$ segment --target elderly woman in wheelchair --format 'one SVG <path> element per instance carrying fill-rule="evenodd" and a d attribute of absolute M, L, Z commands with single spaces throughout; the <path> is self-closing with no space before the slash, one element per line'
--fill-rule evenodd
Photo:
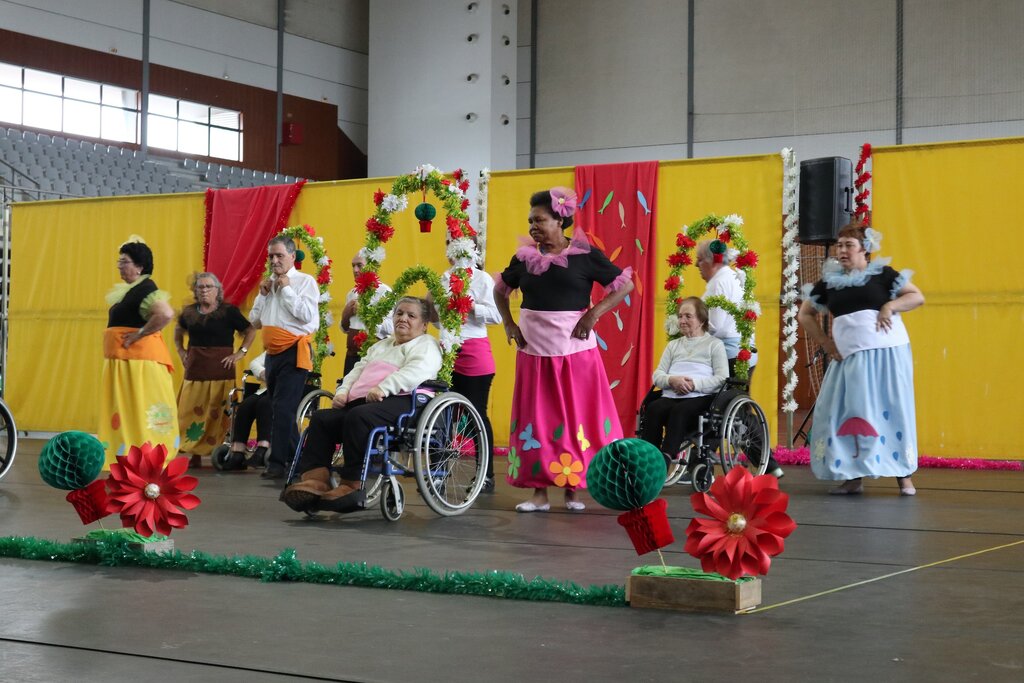
<path fill-rule="evenodd" d="M 770 451 L 767 421 L 761 408 L 747 395 L 747 382 L 730 379 L 726 352 L 722 342 L 709 334 L 708 310 L 701 298 L 689 297 L 681 302 L 678 311 L 678 324 L 683 336 L 669 343 L 653 375 L 654 387 L 640 407 L 637 435 L 659 447 L 665 455 L 668 466 L 667 484 L 692 483 L 696 490 L 705 491 L 710 487 L 716 462 L 725 472 L 735 466 L 746 466 L 755 474 L 763 474 L 768 461 L 763 455 Z"/>
<path fill-rule="evenodd" d="M 680 303 L 677 316 L 681 336 L 668 344 L 653 375 L 655 389 L 661 389 L 661 396 L 645 402 L 640 437 L 660 448 L 670 463 L 676 460 L 686 437 L 698 429 L 698 418 L 710 408 L 717 392 L 724 384 L 730 373 L 724 343 L 709 333 L 708 309 L 699 297 L 688 297 Z"/>
<path fill-rule="evenodd" d="M 296 469 L 301 479 L 286 488 L 281 498 L 292 509 L 306 513 L 316 511 L 349 512 L 362 508 L 365 500 L 362 475 L 367 443 L 375 428 L 395 423 L 410 407 L 410 393 L 423 383 L 435 378 L 442 365 L 442 353 L 438 342 L 426 333 L 431 313 L 429 303 L 420 298 L 404 297 L 398 301 L 393 314 L 394 332 L 392 336 L 375 344 L 344 379 L 337 391 L 330 408 L 314 412 L 302 444 Z M 338 442 L 343 444 L 344 464 L 339 471 L 340 481 L 332 487 L 331 464 Z"/>

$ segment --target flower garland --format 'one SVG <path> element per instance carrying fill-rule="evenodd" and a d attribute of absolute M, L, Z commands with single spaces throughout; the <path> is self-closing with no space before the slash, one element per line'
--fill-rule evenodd
<path fill-rule="evenodd" d="M 859 159 L 855 167 L 856 177 L 854 181 L 855 199 L 854 219 L 866 227 L 871 224 L 871 214 L 867 199 L 871 193 L 866 186 L 872 176 L 871 172 L 864 170 L 872 154 L 872 148 L 870 143 L 865 143 L 861 146 Z"/>
<path fill-rule="evenodd" d="M 753 272 L 758 260 L 757 254 L 749 249 L 741 230 L 743 219 L 735 214 L 722 217 L 711 214 L 688 226 L 684 226 L 676 236 L 677 251 L 667 258 L 671 273 L 664 283 L 664 288 L 669 294 L 666 306 L 666 330 L 671 340 L 680 337 L 677 320 L 677 307 L 682 300 L 683 278 L 683 267 L 695 263 L 691 251 L 695 248 L 698 239 L 708 233 L 713 233 L 718 241 L 726 245 L 733 245 L 726 252 L 730 258 L 743 273 L 743 303 L 738 306 L 722 296 L 709 297 L 704 303 L 710 308 L 721 308 L 733 317 L 741 336 L 740 349 L 736 359 L 735 371 L 738 378 L 744 379 L 748 378 L 749 361 L 752 356 L 750 341 L 757 318 L 760 314 L 760 307 L 752 294 L 756 283 Z"/>
<path fill-rule="evenodd" d="M 318 305 L 319 325 L 314 335 L 313 350 L 313 373 L 320 373 L 324 358 L 333 353 L 333 346 L 330 341 L 329 330 L 333 323 L 333 318 L 327 308 L 331 299 L 328 289 L 333 280 L 331 270 L 332 261 L 327 255 L 323 245 L 323 238 L 316 235 L 314 229 L 307 224 L 285 228 L 276 236 L 290 238 L 298 244 L 304 246 L 317 266 L 316 279 L 320 293 Z M 297 249 L 295 267 L 300 270 L 306 254 Z M 271 274 L 269 260 L 264 272 L 264 278 L 269 278 Z"/>
<path fill-rule="evenodd" d="M 798 374 L 794 371 L 799 357 L 796 349 L 798 325 L 797 321 L 799 292 L 800 246 L 798 242 L 798 206 L 797 202 L 798 172 L 793 148 L 784 148 L 781 152 L 783 163 L 783 205 L 784 223 L 783 248 L 784 266 L 783 271 L 784 283 L 781 303 L 783 307 L 782 324 L 784 338 L 782 344 L 784 359 L 782 366 L 785 382 L 781 394 L 783 412 L 794 413 L 799 407 L 794 398 L 795 389 L 798 383 Z"/>
<path fill-rule="evenodd" d="M 396 303 L 415 282 L 423 281 L 437 305 L 442 328 L 441 343 L 444 351 L 443 364 L 437 379 L 450 383 L 462 325 L 474 304 L 468 293 L 473 269 L 480 256 L 473 239 L 477 234 L 469 222 L 467 211 L 471 203 L 465 194 L 469 188 L 469 181 L 461 169 L 456 169 L 448 179 L 433 166 L 426 164 L 416 168 L 413 173 L 396 178 L 388 195 L 379 189 L 374 195 L 375 213 L 366 222 L 366 241 L 363 251 L 367 262 L 362 272 L 356 279 L 355 288 L 359 295 L 359 315 L 364 321 L 368 330 L 375 330 L 392 310 Z M 386 255 L 384 245 L 396 232 L 391 224 L 392 215 L 408 208 L 407 193 L 431 191 L 442 203 L 446 216 L 446 225 L 451 241 L 447 252 L 454 266 L 446 282 L 433 270 L 423 265 L 405 270 L 394 283 L 392 291 L 375 302 L 374 296 L 381 283 L 378 274 L 380 266 Z M 362 331 L 356 338 L 363 355 L 376 340 Z"/>

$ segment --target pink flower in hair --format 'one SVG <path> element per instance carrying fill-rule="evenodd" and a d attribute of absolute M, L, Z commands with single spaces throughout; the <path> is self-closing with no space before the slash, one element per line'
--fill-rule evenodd
<path fill-rule="evenodd" d="M 577 197 L 576 193 L 571 189 L 563 187 L 555 187 L 550 190 L 552 201 L 552 211 L 563 218 L 569 217 L 573 215 L 576 209 Z"/>

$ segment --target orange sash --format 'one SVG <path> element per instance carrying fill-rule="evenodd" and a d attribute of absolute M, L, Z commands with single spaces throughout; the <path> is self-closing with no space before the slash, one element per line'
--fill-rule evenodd
<path fill-rule="evenodd" d="M 299 335 L 282 328 L 273 326 L 263 326 L 262 331 L 262 339 L 264 348 L 268 354 L 273 355 L 281 353 L 297 344 L 296 367 L 312 372 L 311 344 L 313 340 L 313 332 L 306 335 Z"/>
<path fill-rule="evenodd" d="M 158 333 L 153 333 L 145 336 L 135 342 L 127 349 L 123 347 L 122 342 L 126 335 L 138 332 L 138 328 L 124 327 L 110 327 L 105 329 L 103 343 L 104 357 L 108 359 L 133 360 L 148 360 L 157 362 L 167 367 L 168 371 L 173 373 L 173 365 L 171 357 L 162 335 Z"/>

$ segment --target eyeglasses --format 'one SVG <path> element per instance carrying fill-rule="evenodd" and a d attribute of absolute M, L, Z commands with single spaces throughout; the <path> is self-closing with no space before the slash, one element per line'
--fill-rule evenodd
<path fill-rule="evenodd" d="M 216 285 L 195 285 L 195 289 L 198 290 L 204 290 L 217 289 Z"/>
<path fill-rule="evenodd" d="M 129 259 L 118 259 L 117 264 L 120 268 L 120 266 L 129 265 L 133 265 L 133 261 Z"/>

